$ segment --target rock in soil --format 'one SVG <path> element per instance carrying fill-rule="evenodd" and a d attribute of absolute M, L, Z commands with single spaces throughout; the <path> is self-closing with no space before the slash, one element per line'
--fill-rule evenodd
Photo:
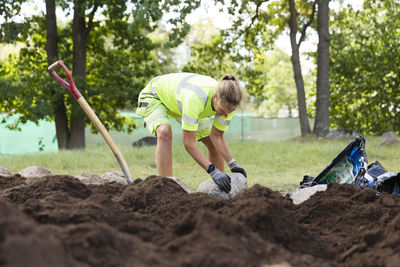
<path fill-rule="evenodd" d="M 206 193 L 207 194 L 214 197 L 225 199 L 230 199 L 237 195 L 240 191 L 247 188 L 247 180 L 245 176 L 244 176 L 240 173 L 227 173 L 227 174 L 231 179 L 231 191 L 228 193 L 221 191 L 214 181 L 211 178 L 203 182 L 198 186 L 197 191 L 198 192 Z"/>
<path fill-rule="evenodd" d="M 26 182 L 30 183 L 34 181 L 34 180 L 42 177 L 49 176 L 53 175 L 50 171 L 45 168 L 37 166 L 29 166 L 20 171 L 19 174 L 20 175 L 26 178 Z"/>
<path fill-rule="evenodd" d="M 313 195 L 319 191 L 324 191 L 327 189 L 327 185 L 325 184 L 321 184 L 319 185 L 315 185 L 311 187 L 308 187 L 300 189 L 294 192 L 290 197 L 293 201 L 294 204 L 298 204 L 302 203 L 307 200 Z"/>
<path fill-rule="evenodd" d="M 86 172 L 74 177 L 76 177 L 78 179 L 83 183 L 86 184 L 97 184 L 97 185 L 105 183 L 105 180 L 104 180 L 98 175 L 94 173 L 90 172 Z"/>
<path fill-rule="evenodd" d="M 26 178 L 36 178 L 38 177 L 49 176 L 53 174 L 48 170 L 42 167 L 36 166 L 30 166 L 25 168 L 19 172 L 20 175 Z"/>
<path fill-rule="evenodd" d="M 4 167 L 0 166 L 0 175 L 12 175 L 12 172 L 8 169 Z"/>
<path fill-rule="evenodd" d="M 123 184 L 127 184 L 127 181 L 123 173 L 124 172 L 118 171 L 110 171 L 103 174 L 101 177 L 102 180 L 108 182 L 112 182 L 114 181 Z"/>

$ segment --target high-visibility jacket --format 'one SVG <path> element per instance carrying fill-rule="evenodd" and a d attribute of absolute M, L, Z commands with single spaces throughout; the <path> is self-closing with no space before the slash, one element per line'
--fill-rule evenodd
<path fill-rule="evenodd" d="M 218 129 L 222 131 L 226 131 L 233 116 L 234 112 L 230 113 L 227 117 L 216 115 L 216 112 L 212 109 L 211 102 L 214 91 L 218 84 L 216 80 L 210 77 L 202 75 L 190 73 L 172 73 L 153 78 L 151 82 L 151 92 L 160 99 L 160 100 L 168 109 L 171 116 L 175 118 L 182 117 L 182 129 L 190 131 L 197 131 L 198 129 L 199 119 L 208 118 L 214 116 L 213 125 Z"/>

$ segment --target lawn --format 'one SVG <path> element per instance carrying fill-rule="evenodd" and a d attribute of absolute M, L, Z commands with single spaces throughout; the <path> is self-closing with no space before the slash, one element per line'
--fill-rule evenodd
<path fill-rule="evenodd" d="M 326 167 L 337 154 L 349 143 L 351 139 L 300 138 L 277 142 L 229 142 L 232 153 L 241 166 L 245 168 L 248 175 L 249 186 L 259 184 L 284 192 L 294 190 L 306 174 L 315 176 Z M 63 174 L 76 175 L 89 171 L 100 175 L 107 171 L 121 170 L 111 151 L 105 143 L 88 145 L 85 150 L 63 151 L 55 153 L 41 153 L 21 155 L 0 155 L 0 165 L 7 168 L 16 173 L 28 166 L 40 166 L 48 169 L 54 174 Z M 183 181 L 193 190 L 203 181 L 209 178 L 208 174 L 198 166 L 185 150 L 182 144 L 174 144 L 173 148 L 174 170 L 174 175 Z M 134 178 L 145 178 L 150 175 L 157 174 L 154 158 L 155 147 L 133 148 L 129 145 L 124 145 L 119 147 L 129 165 Z M 400 144 L 385 146 L 380 145 L 383 139 L 379 137 L 366 137 L 366 151 L 368 155 L 369 163 L 379 161 L 388 171 L 399 172 L 399 156 Z M 204 150 L 203 146 L 198 145 Z"/>

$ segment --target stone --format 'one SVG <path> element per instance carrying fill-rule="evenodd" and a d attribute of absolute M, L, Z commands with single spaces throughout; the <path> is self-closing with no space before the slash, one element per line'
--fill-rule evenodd
<path fill-rule="evenodd" d="M 37 166 L 29 166 L 20 171 L 18 174 L 26 178 L 26 182 L 29 184 L 33 182 L 35 179 L 47 176 L 51 176 L 53 175 L 52 172 L 51 172 L 45 168 Z"/>
<path fill-rule="evenodd" d="M 180 186 L 188 193 L 192 193 L 191 189 L 182 181 L 179 179 L 173 176 L 167 176 L 166 178 L 172 179 L 175 182 Z"/>
<path fill-rule="evenodd" d="M 397 137 L 397 134 L 393 131 L 389 131 L 382 134 L 383 139 L 384 138 L 389 138 L 389 137 L 393 138 Z"/>
<path fill-rule="evenodd" d="M 391 131 L 390 132 L 386 132 L 381 136 L 385 139 L 379 144 L 382 145 L 389 145 L 399 143 L 400 141 L 398 137 L 395 132 Z"/>
<path fill-rule="evenodd" d="M 133 142 L 132 145 L 133 147 L 137 147 L 148 146 L 157 145 L 157 138 L 153 136 L 147 136 Z"/>
<path fill-rule="evenodd" d="M 0 166 L 0 175 L 5 175 L 9 176 L 7 175 L 12 175 L 12 172 L 8 169 L 2 166 Z"/>
<path fill-rule="evenodd" d="M 128 184 L 126 179 L 123 173 L 124 172 L 118 171 L 109 171 L 101 175 L 101 179 L 105 181 L 106 182 L 115 182 L 113 181 L 123 184 Z"/>
<path fill-rule="evenodd" d="M 203 182 L 198 186 L 197 191 L 198 192 L 205 193 L 214 197 L 219 198 L 226 199 L 230 199 L 237 195 L 239 192 L 248 187 L 247 180 L 245 176 L 244 176 L 240 173 L 227 173 L 227 174 L 231 179 L 231 191 L 228 193 L 222 192 L 219 188 L 211 178 Z"/>
<path fill-rule="evenodd" d="M 51 171 L 50 171 L 45 168 L 37 166 L 29 166 L 20 171 L 19 174 L 24 177 L 29 179 L 30 178 L 36 178 L 53 175 Z"/>
<path fill-rule="evenodd" d="M 325 184 L 320 184 L 322 185 L 317 185 L 310 187 L 303 188 L 298 190 L 293 193 L 290 197 L 292 199 L 293 203 L 297 205 L 302 203 L 307 200 L 313 195 L 319 191 L 324 191 L 327 189 L 327 185 Z"/>
<path fill-rule="evenodd" d="M 83 183 L 86 184 L 95 184 L 97 185 L 102 184 L 103 184 L 107 181 L 105 181 L 98 175 L 94 173 L 90 172 L 86 172 L 74 177 L 76 177 L 78 179 Z"/>

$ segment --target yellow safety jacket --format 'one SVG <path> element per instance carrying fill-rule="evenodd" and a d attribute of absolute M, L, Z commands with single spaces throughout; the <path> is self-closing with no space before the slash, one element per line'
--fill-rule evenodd
<path fill-rule="evenodd" d="M 162 103 L 167 107 L 171 116 L 175 118 L 182 117 L 182 129 L 190 131 L 198 131 L 199 119 L 208 118 L 214 116 L 213 125 L 218 129 L 222 131 L 226 131 L 233 116 L 234 112 L 230 113 L 227 117 L 216 115 L 216 112 L 212 108 L 211 103 L 211 99 L 218 84 L 216 80 L 210 77 L 202 75 L 190 73 L 173 73 L 153 78 L 151 82 L 151 90 L 152 94 L 159 98 Z"/>

